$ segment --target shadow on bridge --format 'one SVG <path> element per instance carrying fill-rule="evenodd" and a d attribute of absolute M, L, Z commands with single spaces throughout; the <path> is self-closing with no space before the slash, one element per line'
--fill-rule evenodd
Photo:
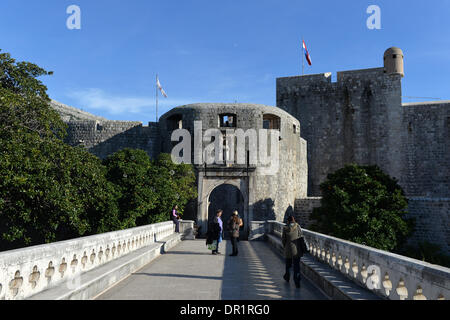
<path fill-rule="evenodd" d="M 170 255 L 204 255 L 211 255 L 211 253 L 210 251 L 204 252 L 186 251 L 167 251 L 169 252 L 165 252 L 165 254 Z"/>
<path fill-rule="evenodd" d="M 177 300 L 244 300 L 295 299 L 321 300 L 326 298 L 320 291 L 305 279 L 302 280 L 302 287 L 298 290 L 291 281 L 289 285 L 283 280 L 284 264 L 280 256 L 276 254 L 266 242 L 256 242 L 243 241 L 239 242 L 239 256 L 230 258 L 231 246 L 230 241 L 224 241 L 220 247 L 221 255 L 213 255 L 206 248 L 204 239 L 184 241 L 127 278 L 97 297 L 102 300 Z"/>
<path fill-rule="evenodd" d="M 302 279 L 301 289 L 297 289 L 292 280 L 288 284 L 282 277 L 285 271 L 284 261 L 281 256 L 274 252 L 270 246 L 265 242 L 259 241 L 241 241 L 239 244 L 239 253 L 238 257 L 231 257 L 227 255 L 224 262 L 224 268 L 221 295 L 222 300 L 266 300 L 270 299 L 297 300 L 321 300 L 328 299 L 322 293 L 305 278 Z"/>
<path fill-rule="evenodd" d="M 157 277 L 176 278 L 180 278 L 199 279 L 220 280 L 222 280 L 222 277 L 207 276 L 193 275 L 184 274 L 164 273 L 136 273 L 132 274 L 137 276 L 142 275 L 152 277 Z"/>

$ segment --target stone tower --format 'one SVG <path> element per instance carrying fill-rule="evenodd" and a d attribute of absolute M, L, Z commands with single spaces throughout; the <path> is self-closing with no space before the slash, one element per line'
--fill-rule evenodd
<path fill-rule="evenodd" d="M 301 137 L 308 142 L 308 196 L 320 196 L 320 184 L 326 179 L 327 175 L 351 163 L 357 163 L 363 165 L 370 165 L 377 164 L 386 172 L 392 176 L 400 179 L 402 150 L 403 116 L 401 85 L 402 74 L 398 64 L 387 62 L 389 74 L 383 67 L 377 68 L 337 72 L 337 81 L 332 81 L 329 73 L 279 78 L 277 80 L 277 106 L 286 111 L 301 121 L 302 126 Z M 391 53 L 389 60 L 394 57 Z"/>
<path fill-rule="evenodd" d="M 384 54 L 384 72 L 389 75 L 395 74 L 400 75 L 404 78 L 404 57 L 403 53 L 401 49 L 396 47 L 392 47 L 388 49 L 387 49 Z"/>
<path fill-rule="evenodd" d="M 301 123 L 285 111 L 275 107 L 255 104 L 200 103 L 175 107 L 160 118 L 160 132 L 162 152 L 170 153 L 179 142 L 171 142 L 172 133 L 178 129 L 187 129 L 191 138 L 191 159 L 197 174 L 198 189 L 197 214 L 194 218 L 202 229 L 201 234 L 207 231 L 209 221 L 214 217 L 216 209 L 224 209 L 223 220 L 228 221 L 233 209 L 238 210 L 245 223 L 241 234 L 253 239 L 249 227 L 253 221 L 275 220 L 282 221 L 294 213 L 295 200 L 307 197 L 307 180 L 306 141 L 301 138 Z M 251 155 L 256 155 L 254 147 L 251 152 L 249 147 L 253 131 L 255 139 L 260 129 L 271 129 L 279 132 L 278 167 L 273 173 L 267 173 L 262 162 L 254 163 L 250 161 Z M 222 132 L 225 144 L 231 149 L 224 148 L 223 158 L 233 159 L 230 164 L 205 164 L 204 160 L 196 161 L 196 157 L 204 153 L 211 139 L 205 138 L 207 131 L 214 129 Z M 246 164 L 237 164 L 238 152 L 236 148 L 240 140 L 233 133 L 241 130 L 241 137 L 248 152 Z M 260 137 L 256 143 L 261 144 Z M 272 141 L 268 147 L 272 149 Z"/>

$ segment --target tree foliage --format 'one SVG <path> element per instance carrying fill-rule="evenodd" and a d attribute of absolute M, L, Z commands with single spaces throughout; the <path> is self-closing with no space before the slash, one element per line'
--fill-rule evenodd
<path fill-rule="evenodd" d="M 172 162 L 171 155 L 167 154 L 160 154 L 158 158 L 155 162 L 151 172 L 152 180 L 152 185 L 158 196 L 154 208 L 149 216 L 148 223 L 153 223 L 166 220 L 170 213 L 167 209 L 171 209 L 174 205 L 178 205 L 180 214 L 182 217 L 184 208 L 189 201 L 197 197 L 196 182 L 195 174 L 192 165 L 186 164 L 176 164 Z"/>
<path fill-rule="evenodd" d="M 66 127 L 59 116 L 57 112 L 48 106 L 50 99 L 46 93 L 47 87 L 37 77 L 53 74 L 48 72 L 34 64 L 27 62 L 17 62 L 7 53 L 1 53 L 0 49 L 0 129 L 4 138 L 6 133 L 29 132 L 37 133 L 41 137 L 48 137 L 53 138 L 55 135 L 60 138 L 64 136 L 66 131 Z"/>
<path fill-rule="evenodd" d="M 113 186 L 106 180 L 104 169 L 97 158 L 78 148 L 71 148 L 59 140 L 42 141 L 33 134 L 27 133 L 14 136 L 13 140 L 1 141 L 0 152 L 0 232 L 2 239 L 9 242 L 8 248 L 24 246 L 39 243 L 46 243 L 96 233 L 107 228 L 108 215 L 113 215 L 116 211 Z"/>
<path fill-rule="evenodd" d="M 326 181 L 321 184 L 322 197 L 321 207 L 314 209 L 311 217 L 317 221 L 312 229 L 326 234 L 383 250 L 391 251 L 402 245 L 413 229 L 413 221 L 406 218 L 407 201 L 401 188 L 396 181 L 387 175 L 377 166 L 368 166 L 349 165 L 328 176 Z"/>
<path fill-rule="evenodd" d="M 195 174 L 191 165 L 173 163 L 169 154 L 160 154 L 156 161 L 151 161 L 147 153 L 141 150 L 124 149 L 108 157 L 104 162 L 107 169 L 107 179 L 115 184 L 120 193 L 118 201 L 120 210 L 120 220 L 122 224 L 116 228 L 126 228 L 138 225 L 167 221 L 170 216 L 171 209 L 174 205 L 178 205 L 181 214 L 188 201 L 196 197 Z"/>
<path fill-rule="evenodd" d="M 6 53 L 0 53 L 0 233 L 2 250 L 67 239 L 108 229 L 109 216 L 117 215 L 117 210 L 115 206 L 113 185 L 106 180 L 105 171 L 99 159 L 80 148 L 73 148 L 63 143 L 66 127 L 55 110 L 49 106 L 50 100 L 46 92 L 47 88 L 37 77 L 52 74 L 34 64 L 26 62 L 17 62 Z"/>
<path fill-rule="evenodd" d="M 66 127 L 57 113 L 50 107 L 45 85 L 37 77 L 52 74 L 31 63 L 17 62 L 6 53 L 0 53 L 0 250 L 6 250 L 127 228 L 142 224 L 168 220 L 171 206 L 177 203 L 181 209 L 188 200 L 195 195 L 195 176 L 191 166 L 173 164 L 165 154 L 153 163 L 144 151 L 127 149 L 110 156 L 103 165 L 101 160 L 84 149 L 67 145 L 61 140 L 65 135 Z"/>
<path fill-rule="evenodd" d="M 107 169 L 107 179 L 114 183 L 119 193 L 117 199 L 120 213 L 116 223 L 116 229 L 122 229 L 135 227 L 138 221 L 142 220 L 155 206 L 155 202 L 157 198 L 156 193 L 151 184 L 152 176 L 149 174 L 152 167 L 151 161 L 146 152 L 142 150 L 124 149 L 108 157 L 104 162 Z"/>

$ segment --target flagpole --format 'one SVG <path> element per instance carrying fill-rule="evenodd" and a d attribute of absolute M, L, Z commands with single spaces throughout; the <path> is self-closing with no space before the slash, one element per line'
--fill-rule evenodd
<path fill-rule="evenodd" d="M 155 84 L 156 90 L 156 122 L 158 122 L 158 74 L 156 74 L 156 80 Z"/>

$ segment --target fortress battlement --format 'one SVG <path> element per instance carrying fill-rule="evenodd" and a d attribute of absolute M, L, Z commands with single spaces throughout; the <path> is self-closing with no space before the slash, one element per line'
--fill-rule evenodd
<path fill-rule="evenodd" d="M 409 215 L 417 219 L 418 229 L 411 241 L 427 241 L 441 245 L 444 250 L 449 250 L 448 231 L 448 214 L 450 190 L 450 136 L 450 101 L 439 101 L 402 103 L 403 52 L 398 48 L 389 48 L 384 54 L 382 67 L 298 76 L 284 77 L 276 79 L 277 108 L 252 104 L 192 104 L 175 108 L 163 115 L 158 123 L 151 122 L 145 127 L 142 122 L 109 120 L 57 103 L 52 103 L 68 126 L 67 142 L 72 145 L 81 145 L 102 159 L 124 148 L 144 149 L 154 160 L 161 152 L 170 152 L 173 145 L 170 138 L 173 130 L 177 128 L 193 129 L 195 120 L 202 120 L 205 128 L 218 128 L 225 117 L 231 117 L 236 126 L 244 129 L 270 126 L 278 128 L 282 136 L 282 168 L 275 178 L 236 182 L 236 186 L 259 195 L 260 203 L 251 204 L 254 212 L 247 215 L 250 220 L 263 220 L 268 217 L 264 208 L 273 206 L 274 218 L 280 220 L 293 209 L 305 219 L 314 206 L 319 205 L 320 185 L 329 174 L 351 163 L 363 165 L 377 165 L 389 175 L 396 178 L 410 200 L 408 209 Z M 214 189 L 214 179 L 208 175 L 198 193 Z M 230 173 L 218 171 L 217 176 Z"/>
<path fill-rule="evenodd" d="M 304 90 L 335 90 L 351 84 L 353 89 L 355 86 L 363 86 L 372 84 L 379 85 L 399 82 L 401 78 L 400 75 L 388 74 L 385 72 L 385 68 L 371 68 L 367 69 L 363 69 L 344 71 L 337 71 L 335 81 L 333 81 L 331 72 L 316 74 L 298 76 L 294 76 L 277 78 L 277 89 L 278 93 L 283 93 L 300 92 Z"/>
<path fill-rule="evenodd" d="M 439 100 L 435 101 L 433 101 L 417 102 L 403 103 L 401 104 L 405 107 L 436 107 L 438 108 L 445 107 L 449 108 L 450 106 L 450 100 Z"/>

